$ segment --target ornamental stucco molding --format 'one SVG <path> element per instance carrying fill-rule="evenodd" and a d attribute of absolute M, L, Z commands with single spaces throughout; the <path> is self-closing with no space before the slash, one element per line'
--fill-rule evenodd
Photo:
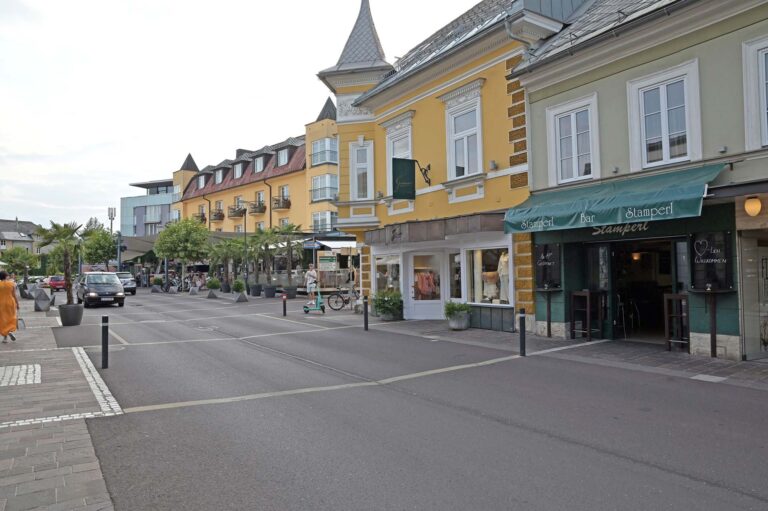
<path fill-rule="evenodd" d="M 438 97 L 449 109 L 479 97 L 483 86 L 485 82 L 485 78 L 480 78 L 471 82 Z"/>
<path fill-rule="evenodd" d="M 390 131 L 395 131 L 412 126 L 412 120 L 415 114 L 415 110 L 409 110 L 388 120 L 384 122 L 380 123 L 380 126 L 389 132 Z"/>
<path fill-rule="evenodd" d="M 353 106 L 353 104 L 359 95 L 355 94 L 349 95 L 337 95 L 337 122 L 365 121 L 374 119 L 373 113 L 371 110 L 366 108 Z"/>

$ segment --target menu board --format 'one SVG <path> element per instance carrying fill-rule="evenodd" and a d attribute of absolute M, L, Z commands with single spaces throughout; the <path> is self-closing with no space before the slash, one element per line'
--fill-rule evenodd
<path fill-rule="evenodd" d="M 540 290 L 557 289 L 561 289 L 561 249 L 560 244 L 540 244 L 535 246 L 534 254 L 535 258 L 535 276 L 536 288 Z"/>
<path fill-rule="evenodd" d="M 733 289 L 732 261 L 731 256 L 731 232 L 706 232 L 691 235 L 692 289 L 698 291 L 721 291 Z"/>

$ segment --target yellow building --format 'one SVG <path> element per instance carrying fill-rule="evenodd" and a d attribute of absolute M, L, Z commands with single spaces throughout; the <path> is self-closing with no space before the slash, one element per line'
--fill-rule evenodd
<path fill-rule="evenodd" d="M 405 319 L 442 319 L 444 303 L 450 300 L 473 303 L 473 326 L 507 330 L 514 328 L 514 306 L 533 310 L 531 245 L 529 236 L 508 236 L 503 229 L 503 212 L 529 197 L 525 97 L 518 83 L 508 84 L 505 77 L 526 50 L 515 30 L 523 32 L 532 28 L 516 26 L 507 13 L 508 2 L 485 0 L 444 27 L 392 64 L 387 63 L 375 29 L 368 0 L 362 0 L 359 16 L 336 65 L 320 72 L 318 76 L 336 96 L 339 157 L 338 229 L 354 234 L 364 245 L 362 261 L 363 288 L 371 292 L 389 288 L 403 291 Z M 401 165 L 403 160 L 416 160 L 413 178 L 393 177 L 393 165 Z M 415 179 L 415 195 L 402 199 L 400 193 L 408 194 L 409 179 Z"/>
<path fill-rule="evenodd" d="M 306 136 L 295 137 L 255 151 L 237 149 L 234 159 L 227 159 L 216 165 L 211 165 L 199 170 L 190 154 L 180 170 L 174 172 L 174 218 L 196 218 L 207 225 L 209 230 L 219 232 L 251 232 L 289 224 L 295 225 L 304 231 L 321 232 L 333 230 L 336 220 L 336 208 L 332 202 L 338 193 L 335 109 L 333 102 L 329 99 L 317 120 L 306 126 Z"/>

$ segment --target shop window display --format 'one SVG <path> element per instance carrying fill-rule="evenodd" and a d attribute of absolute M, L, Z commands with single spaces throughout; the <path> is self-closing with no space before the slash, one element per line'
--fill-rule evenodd
<path fill-rule="evenodd" d="M 438 257 L 431 255 L 416 255 L 413 260 L 414 262 L 414 277 L 413 281 L 414 293 L 414 300 L 420 301 L 437 300 L 441 300 L 440 283 L 440 261 Z"/>
<path fill-rule="evenodd" d="M 469 301 L 475 303 L 509 304 L 509 257 L 507 249 L 496 249 L 472 250 L 467 252 L 467 268 Z"/>
<path fill-rule="evenodd" d="M 391 290 L 401 291 L 400 286 L 400 260 L 398 256 L 394 255 L 390 256 L 384 256 L 376 257 L 376 282 L 378 291 Z"/>
<path fill-rule="evenodd" d="M 457 253 L 453 253 L 449 254 L 450 268 L 450 276 L 451 280 L 450 285 L 450 297 L 454 299 L 462 299 L 461 266 L 461 254 Z"/>

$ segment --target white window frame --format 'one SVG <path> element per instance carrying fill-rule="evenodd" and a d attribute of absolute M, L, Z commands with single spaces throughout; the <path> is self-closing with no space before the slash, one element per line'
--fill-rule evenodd
<path fill-rule="evenodd" d="M 338 164 L 338 143 L 336 138 L 330 137 L 316 140 L 312 142 L 311 166 L 316 166 L 324 164 Z M 332 152 L 336 152 L 336 159 L 334 160 L 331 154 Z M 320 155 L 322 152 L 323 158 L 316 158 L 315 155 Z M 323 145 L 320 149 L 315 148 L 318 145 Z"/>
<path fill-rule="evenodd" d="M 234 178 L 237 179 L 241 178 L 243 174 L 243 168 L 244 164 L 241 162 L 239 162 L 234 165 Z"/>
<path fill-rule="evenodd" d="M 744 100 L 745 132 L 745 147 L 746 151 L 759 150 L 768 145 L 768 107 L 766 103 L 765 66 L 763 56 L 768 50 L 768 34 L 755 39 L 742 43 L 743 88 Z"/>
<path fill-rule="evenodd" d="M 5 250 L 7 247 L 6 240 L 0 240 L 0 249 Z"/>
<path fill-rule="evenodd" d="M 203 189 L 204 188 L 206 183 L 205 176 L 206 175 L 202 175 L 198 176 L 197 184 L 197 188 L 199 189 Z"/>
<path fill-rule="evenodd" d="M 264 157 L 259 157 L 254 159 L 254 171 L 255 173 L 259 173 L 263 172 L 264 168 Z"/>
<path fill-rule="evenodd" d="M 470 176 L 482 174 L 484 172 L 483 165 L 482 118 L 482 114 L 480 97 L 479 96 L 462 104 L 446 110 L 447 138 L 446 137 L 448 157 L 448 179 L 453 180 L 465 178 Z M 477 171 L 473 173 L 465 172 L 464 176 L 456 176 L 455 162 L 455 141 L 460 138 L 467 138 L 473 134 L 477 135 Z M 454 119 L 473 110 L 475 111 L 476 125 L 474 130 L 470 130 L 459 135 L 454 132 Z M 468 158 L 468 152 L 465 144 L 465 154 Z"/>
<path fill-rule="evenodd" d="M 290 190 L 289 185 L 280 185 L 278 189 L 278 194 L 279 198 L 284 199 L 290 199 Z"/>
<path fill-rule="evenodd" d="M 219 211 L 223 211 L 224 203 L 223 205 L 223 200 L 218 200 L 214 202 L 214 210 Z"/>
<path fill-rule="evenodd" d="M 256 229 L 259 230 L 263 231 L 265 226 L 265 223 L 262 221 L 260 221 L 256 223 Z"/>
<path fill-rule="evenodd" d="M 262 204 L 266 204 L 264 200 L 264 191 L 257 191 L 255 194 L 255 202 L 258 203 Z"/>
<path fill-rule="evenodd" d="M 236 196 L 234 199 L 234 204 L 238 209 L 242 209 L 244 207 L 243 198 L 242 196 Z"/>
<path fill-rule="evenodd" d="M 698 64 L 698 58 L 663 71 L 627 82 L 629 122 L 630 171 L 634 172 L 686 161 L 697 161 L 702 159 L 702 142 L 700 88 Z M 688 147 L 688 154 L 684 157 L 663 160 L 649 164 L 645 163 L 646 159 L 644 135 L 644 122 L 641 95 L 643 91 L 678 80 L 684 79 L 686 118 L 686 132 Z M 668 139 L 663 142 L 668 145 Z"/>
<path fill-rule="evenodd" d="M 323 174 L 321 175 L 313 176 L 312 179 L 311 200 L 314 202 L 325 200 L 333 200 L 334 196 L 338 193 L 338 178 L 336 174 Z M 316 196 L 316 190 L 322 190 L 329 190 L 329 193 L 320 196 Z"/>
<path fill-rule="evenodd" d="M 288 148 L 283 148 L 285 149 L 280 149 L 277 154 L 277 167 L 280 167 L 288 164 L 289 159 L 288 156 Z"/>
<path fill-rule="evenodd" d="M 546 113 L 548 166 L 549 182 L 550 186 L 591 179 L 599 179 L 601 175 L 599 133 L 598 97 L 596 92 L 588 96 L 547 108 Z M 559 137 L 559 130 L 558 119 L 565 115 L 574 113 L 588 109 L 590 128 L 590 146 L 592 165 L 591 175 L 578 177 L 567 180 L 560 179 Z"/>
<path fill-rule="evenodd" d="M 374 148 L 373 141 L 366 141 L 361 138 L 358 141 L 350 143 L 349 147 L 350 161 L 350 197 L 352 201 L 365 201 L 374 199 Z M 358 196 L 357 191 L 357 149 L 365 148 L 367 152 L 366 172 L 368 181 L 367 185 L 367 197 L 362 197 Z"/>
<path fill-rule="evenodd" d="M 205 204 L 199 204 L 198 207 L 198 214 L 201 215 L 205 215 L 206 213 L 206 208 Z"/>
<path fill-rule="evenodd" d="M 234 232 L 237 233 L 241 233 L 243 232 L 243 228 L 242 224 L 236 224 L 234 227 Z"/>
<path fill-rule="evenodd" d="M 290 222 L 289 218 L 288 217 L 284 217 L 279 219 L 279 225 L 282 227 L 287 226 Z"/>
<path fill-rule="evenodd" d="M 410 124 L 407 125 L 395 130 L 387 130 L 386 142 L 387 174 L 387 196 L 392 196 L 393 192 L 392 171 L 392 161 L 395 157 L 407 159 L 412 159 L 413 152 L 412 139 L 412 129 Z M 406 155 L 401 155 L 395 156 L 394 151 L 394 146 L 395 142 L 406 139 L 408 148 Z"/>
<path fill-rule="evenodd" d="M 332 231 L 336 225 L 337 217 L 337 213 L 334 211 L 320 211 L 312 213 L 312 228 L 314 232 L 323 232 Z"/>
<path fill-rule="evenodd" d="M 221 184 L 223 181 L 223 169 L 218 169 L 215 171 L 214 180 L 215 184 Z"/>

